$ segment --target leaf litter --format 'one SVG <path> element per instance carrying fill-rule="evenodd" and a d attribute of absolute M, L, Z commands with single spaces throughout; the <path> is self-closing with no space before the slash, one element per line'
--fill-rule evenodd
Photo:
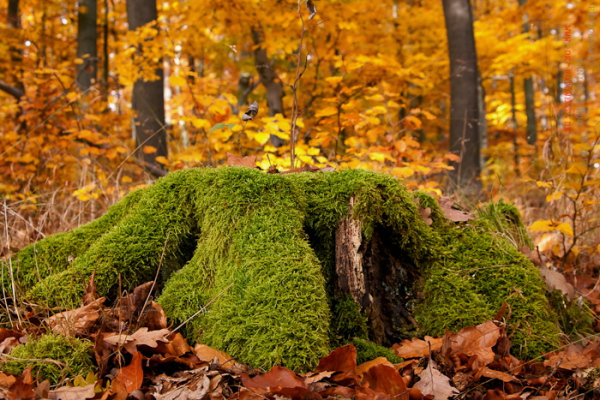
<path fill-rule="evenodd" d="M 29 368 L 19 376 L 0 372 L 0 399 L 101 399 L 105 400 L 148 399 L 164 400 L 229 399 L 253 400 L 264 399 L 306 399 L 447 400 L 451 398 L 486 400 L 518 400 L 522 399 L 553 400 L 575 398 L 600 400 L 600 340 L 596 338 L 582 340 L 546 355 L 544 360 L 522 361 L 510 354 L 510 342 L 502 322 L 506 307 L 502 308 L 494 320 L 462 329 L 456 333 L 448 332 L 443 336 L 406 339 L 392 346 L 394 353 L 406 360 L 395 365 L 383 356 L 357 365 L 357 350 L 353 343 L 336 349 L 321 359 L 315 371 L 301 374 L 281 366 L 275 366 L 268 371 L 248 367 L 226 353 L 200 343 L 190 346 L 182 335 L 167 327 L 164 313 L 151 299 L 152 286 L 150 282 L 137 288 L 110 308 L 104 305 L 104 299 L 94 295 L 94 285 L 88 285 L 83 306 L 48 318 L 29 318 L 41 324 L 31 331 L 47 329 L 60 334 L 91 338 L 94 342 L 94 357 L 99 371 L 84 378 L 79 376 L 60 387 L 51 388 L 49 382 L 35 380 Z M 5 355 L 15 346 L 27 340 L 28 333 L 0 327 L 0 351 Z"/>

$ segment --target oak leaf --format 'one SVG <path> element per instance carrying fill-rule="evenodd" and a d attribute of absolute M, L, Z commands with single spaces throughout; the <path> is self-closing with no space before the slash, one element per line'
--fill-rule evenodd
<path fill-rule="evenodd" d="M 416 338 L 410 340 L 406 339 L 399 344 L 395 344 L 392 348 L 397 356 L 404 358 L 419 358 L 429 356 L 430 351 L 437 351 L 441 349 L 443 342 L 443 338 L 434 338 L 429 336 L 425 336 L 424 340 Z"/>
<path fill-rule="evenodd" d="M 93 326 L 100 317 L 101 308 L 106 298 L 102 297 L 85 306 L 72 310 L 60 313 L 45 319 L 44 322 L 51 328 L 54 333 L 67 336 L 72 336 L 84 334 Z"/>

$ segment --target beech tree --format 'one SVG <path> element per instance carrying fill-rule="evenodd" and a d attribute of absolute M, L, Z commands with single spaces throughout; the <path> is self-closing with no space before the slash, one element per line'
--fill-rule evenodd
<path fill-rule="evenodd" d="M 162 57 L 156 63 L 155 76 L 152 80 L 141 76 L 134 84 L 132 96 L 132 108 L 136 112 L 134 132 L 136 141 L 138 158 L 142 161 L 145 168 L 154 176 L 165 175 L 161 164 L 155 160 L 159 157 L 167 158 L 167 145 L 165 127 L 164 92 Z M 127 0 L 127 18 L 130 32 L 149 24 L 156 23 L 157 17 L 156 0 Z M 152 40 L 148 36 L 145 41 Z"/>
<path fill-rule="evenodd" d="M 78 14 L 77 55 L 82 61 L 77 67 L 77 83 L 81 90 L 88 90 L 97 79 L 97 0 L 81 0 L 79 4 Z"/>
<path fill-rule="evenodd" d="M 454 163 L 455 169 L 449 173 L 452 180 L 457 186 L 465 189 L 468 187 L 474 190 L 479 188 L 480 184 L 477 180 L 481 172 L 480 157 L 477 64 L 471 9 L 468 0 L 443 0 L 443 6 L 447 33 L 450 64 L 451 105 L 450 118 L 450 151 L 460 157 L 460 161 Z"/>

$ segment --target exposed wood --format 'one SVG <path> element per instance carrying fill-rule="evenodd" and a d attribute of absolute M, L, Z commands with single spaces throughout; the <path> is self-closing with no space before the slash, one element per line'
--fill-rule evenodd
<path fill-rule="evenodd" d="M 407 309 L 407 305 L 413 298 L 413 286 L 417 278 L 416 269 L 412 265 L 402 261 L 401 250 L 386 240 L 384 233 L 376 230 L 370 240 L 366 241 L 362 234 L 362 223 L 351 217 L 357 199 L 351 197 L 347 217 L 341 221 L 335 233 L 335 280 L 334 287 L 337 295 L 349 294 L 359 306 L 368 319 L 369 338 L 380 345 L 390 346 L 404 338 L 402 330 L 407 331 L 415 327 L 416 323 Z M 405 300 L 406 304 L 402 304 L 398 299 Z"/>

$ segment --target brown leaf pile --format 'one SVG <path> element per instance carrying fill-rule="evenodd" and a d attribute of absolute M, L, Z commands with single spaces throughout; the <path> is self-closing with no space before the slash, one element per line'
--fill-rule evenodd
<path fill-rule="evenodd" d="M 455 334 L 449 332 L 443 337 L 405 340 L 393 346 L 395 353 L 406 361 L 394 365 L 383 356 L 357 365 L 357 350 L 352 344 L 336 349 L 320 360 L 315 372 L 300 374 L 281 366 L 276 366 L 266 372 L 243 365 L 227 354 L 202 344 L 197 344 L 192 348 L 180 334 L 167 328 L 165 312 L 151 300 L 152 283 L 137 288 L 112 308 L 104 306 L 104 299 L 95 297 L 94 285 L 89 285 L 83 307 L 45 319 L 45 325 L 37 325 L 34 330 L 48 329 L 60 334 L 91 338 L 94 342 L 94 353 L 98 371 L 97 376 L 78 377 L 67 385 L 52 389 L 47 381 L 37 383 L 28 369 L 20 377 L 0 372 L 0 399 L 79 399 L 112 400 L 141 399 L 173 400 L 224 399 L 257 400 L 293 399 L 326 400 L 341 399 L 410 400 L 446 400 L 452 397 L 487 400 L 511 400 L 600 399 L 600 340 L 583 341 L 547 355 L 545 360 L 523 362 L 510 354 L 510 341 L 502 325 L 491 321 L 463 329 Z M 0 332 L 0 353 L 5 354 L 28 337 L 26 333 L 2 328 Z"/>

